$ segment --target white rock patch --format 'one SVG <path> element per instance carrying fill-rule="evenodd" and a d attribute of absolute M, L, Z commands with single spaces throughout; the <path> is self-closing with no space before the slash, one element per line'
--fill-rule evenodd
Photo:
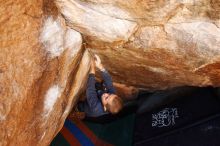
<path fill-rule="evenodd" d="M 53 107 L 57 100 L 60 96 L 62 91 L 61 92 L 61 88 L 57 85 L 52 85 L 54 86 L 50 87 L 45 96 L 44 105 L 44 114 L 47 116 L 53 109 Z"/>
<path fill-rule="evenodd" d="M 61 23 L 58 19 L 56 20 L 55 20 L 51 17 L 49 17 L 45 20 L 40 37 L 40 40 L 43 44 L 46 50 L 49 54 L 51 58 L 52 58 L 62 55 L 60 54 L 64 51 L 63 44 L 63 40 L 65 32 L 65 31 L 61 25 Z"/>
<path fill-rule="evenodd" d="M 65 35 L 65 48 L 70 48 L 71 50 L 71 54 L 70 52 L 71 57 L 72 57 L 77 54 L 77 53 L 81 48 L 82 42 L 82 38 L 80 33 L 72 29 L 68 28 Z"/>

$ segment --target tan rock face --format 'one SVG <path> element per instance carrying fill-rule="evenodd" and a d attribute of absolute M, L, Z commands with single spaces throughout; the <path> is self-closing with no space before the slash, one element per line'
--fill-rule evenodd
<path fill-rule="evenodd" d="M 209 85 L 216 86 L 220 86 L 219 69 L 218 65 L 220 60 L 220 29 L 219 25 L 220 15 L 220 2 L 217 0 L 196 0 L 192 1 L 184 0 L 158 1 L 116 0 L 112 0 L 107 2 L 102 0 L 90 0 L 86 1 L 74 0 L 56 0 L 56 4 L 67 21 L 69 26 L 82 33 L 88 46 L 92 48 L 96 53 L 100 55 L 105 65 L 113 76 L 113 80 L 121 83 L 151 90 L 159 89 L 163 89 L 171 87 L 184 85 L 201 86 L 205 86 Z M 121 21 L 122 25 L 118 25 L 118 21 Z M 112 37 L 111 33 L 119 37 Z M 111 32 L 107 36 L 105 32 Z M 121 38 L 121 34 L 126 35 Z"/>
<path fill-rule="evenodd" d="M 15 1 L 9 0 L 0 2 L 0 72 L 0 145 L 48 145 L 58 132 L 71 109 L 76 103 L 85 86 L 90 63 L 89 53 L 82 46 L 83 42 L 95 52 L 100 55 L 103 63 L 112 75 L 118 89 L 121 96 L 131 98 L 139 92 L 133 86 L 150 90 L 163 89 L 171 87 L 184 85 L 203 86 L 220 86 L 220 0 L 161 0 L 157 1 L 149 0 L 60 0 L 51 0 Z"/>
<path fill-rule="evenodd" d="M 125 17 L 129 14 L 124 11 L 117 7 L 116 7 L 109 5 L 104 5 L 104 7 L 101 5 L 87 3 L 82 1 L 68 0 L 59 0 L 55 2 L 58 4 L 56 5 L 60 6 L 60 9 L 62 13 L 65 17 L 70 26 L 86 35 L 94 36 L 98 39 L 108 42 L 127 40 L 130 36 L 135 30 L 137 23 L 126 20 L 116 18 L 117 12 L 120 12 Z M 95 10 L 100 10 L 100 12 Z"/>
<path fill-rule="evenodd" d="M 62 127 L 65 119 L 81 93 L 86 82 L 90 61 L 89 53 L 82 48 L 82 39 L 81 34 L 66 26 L 64 19 L 59 16 L 52 2 L 53 1 L 36 1 L 28 2 L 20 0 L 21 1 L 5 1 L 0 2 L 1 7 L 0 30 L 1 34 L 0 41 L 0 124 L 0 146 L 11 145 L 27 146 L 34 145 L 48 145 Z"/>

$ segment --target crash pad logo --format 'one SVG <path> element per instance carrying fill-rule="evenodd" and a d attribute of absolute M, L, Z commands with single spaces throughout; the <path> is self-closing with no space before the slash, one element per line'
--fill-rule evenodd
<path fill-rule="evenodd" d="M 165 127 L 175 125 L 175 119 L 179 117 L 178 114 L 177 108 L 166 108 L 161 111 L 155 114 L 152 114 L 152 127 Z"/>

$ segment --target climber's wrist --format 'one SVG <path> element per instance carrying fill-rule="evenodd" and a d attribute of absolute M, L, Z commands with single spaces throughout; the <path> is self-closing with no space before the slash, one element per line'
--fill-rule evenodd
<path fill-rule="evenodd" d="M 91 74 L 95 74 L 96 70 L 94 65 L 92 63 L 89 73 Z"/>
<path fill-rule="evenodd" d="M 91 69 L 89 73 L 90 74 L 95 74 L 95 70 Z"/>
<path fill-rule="evenodd" d="M 105 71 L 105 69 L 103 65 L 101 64 L 99 67 L 100 72 L 101 71 Z"/>

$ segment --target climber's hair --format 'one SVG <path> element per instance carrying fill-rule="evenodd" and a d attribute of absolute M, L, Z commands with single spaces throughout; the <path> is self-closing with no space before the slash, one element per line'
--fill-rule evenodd
<path fill-rule="evenodd" d="M 106 107 L 109 112 L 113 114 L 117 114 L 118 112 L 122 110 L 123 106 L 123 102 L 121 98 L 118 96 L 114 94 L 109 95 L 113 97 L 110 98 L 114 98 L 110 101 L 112 102 L 107 103 Z"/>

